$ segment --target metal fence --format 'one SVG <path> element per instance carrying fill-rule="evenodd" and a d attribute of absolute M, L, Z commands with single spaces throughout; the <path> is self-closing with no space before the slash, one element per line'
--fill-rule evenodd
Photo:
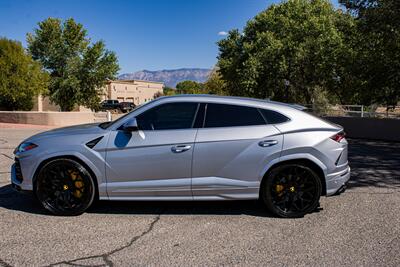
<path fill-rule="evenodd" d="M 380 118 L 393 118 L 400 119 L 400 106 L 397 106 L 391 109 L 387 110 L 386 107 L 382 107 L 358 105 L 331 105 L 327 106 L 309 105 L 304 105 L 307 107 L 307 111 L 314 113 L 320 116 L 328 116 L 351 117 L 357 117 Z"/>

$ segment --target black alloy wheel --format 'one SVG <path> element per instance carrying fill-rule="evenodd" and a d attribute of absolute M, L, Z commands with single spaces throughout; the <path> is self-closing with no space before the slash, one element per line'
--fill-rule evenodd
<path fill-rule="evenodd" d="M 318 207 L 321 194 L 322 187 L 320 179 L 316 173 L 311 169 L 309 167 L 298 164 L 285 164 L 277 167 L 271 171 L 263 184 L 262 195 L 264 202 L 269 210 L 276 215 L 287 218 L 303 217 L 304 215 L 313 211 Z"/>
<path fill-rule="evenodd" d="M 82 214 L 93 202 L 95 195 L 95 186 L 92 177 L 86 168 L 79 163 L 73 160 L 64 158 L 60 158 L 51 161 L 45 164 L 40 170 L 35 183 L 35 192 L 37 197 L 43 206 L 52 213 L 56 215 L 72 216 Z"/>

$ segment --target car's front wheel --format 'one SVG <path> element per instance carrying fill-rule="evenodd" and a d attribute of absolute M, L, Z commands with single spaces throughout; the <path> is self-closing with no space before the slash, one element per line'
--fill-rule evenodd
<path fill-rule="evenodd" d="M 322 188 L 320 179 L 316 173 L 309 167 L 299 164 L 285 164 L 277 167 L 270 171 L 264 181 L 261 190 L 263 201 L 269 210 L 277 216 L 289 218 L 302 217 L 306 214 L 315 210 L 318 206 Z"/>
<path fill-rule="evenodd" d="M 40 170 L 35 181 L 35 192 L 37 197 L 45 209 L 56 215 L 72 216 L 82 214 L 92 203 L 95 197 L 95 186 L 93 178 L 88 170 L 81 164 L 74 160 L 65 158 L 59 158 L 46 163 Z"/>

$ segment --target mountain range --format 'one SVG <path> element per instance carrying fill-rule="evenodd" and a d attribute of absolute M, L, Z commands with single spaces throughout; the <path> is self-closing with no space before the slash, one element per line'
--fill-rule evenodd
<path fill-rule="evenodd" d="M 134 79 L 150 81 L 163 82 L 166 86 L 170 87 L 175 88 L 177 83 L 182 82 L 180 81 L 190 80 L 198 82 L 205 82 L 208 78 L 212 70 L 211 69 L 195 68 L 182 68 L 180 69 L 159 70 L 155 71 L 146 70 L 138 71 L 133 73 L 129 73 L 121 74 L 118 78 L 122 80 L 134 80 Z"/>

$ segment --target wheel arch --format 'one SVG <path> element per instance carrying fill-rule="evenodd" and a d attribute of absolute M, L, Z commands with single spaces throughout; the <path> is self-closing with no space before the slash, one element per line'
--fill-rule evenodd
<path fill-rule="evenodd" d="M 307 158 L 297 158 L 295 159 L 289 159 L 281 161 L 278 162 L 270 166 L 265 172 L 262 178 L 259 189 L 259 197 L 262 197 L 262 192 L 263 184 L 266 180 L 270 172 L 277 167 L 287 164 L 301 164 L 308 167 L 314 171 L 315 171 L 318 176 L 320 179 L 322 187 L 322 191 L 320 195 L 325 196 L 327 192 L 326 182 L 324 170 L 315 162 Z"/>
<path fill-rule="evenodd" d="M 97 177 L 95 173 L 83 160 L 78 157 L 74 155 L 58 155 L 51 157 L 47 158 L 40 162 L 34 173 L 32 180 L 33 190 L 34 194 L 36 194 L 35 190 L 36 186 L 35 185 L 37 176 L 42 168 L 48 163 L 54 160 L 61 159 L 68 159 L 73 160 L 77 162 L 83 166 L 90 174 L 93 178 L 93 181 L 95 185 L 95 200 L 99 200 L 99 188 L 98 181 Z"/>

